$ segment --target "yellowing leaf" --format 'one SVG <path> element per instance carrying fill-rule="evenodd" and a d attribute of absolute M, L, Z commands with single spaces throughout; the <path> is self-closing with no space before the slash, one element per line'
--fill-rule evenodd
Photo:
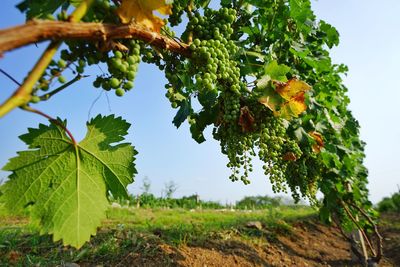
<path fill-rule="evenodd" d="M 305 96 L 304 95 L 304 93 L 311 89 L 311 88 L 308 84 L 304 82 L 294 78 L 285 83 L 279 82 L 275 82 L 276 88 L 276 90 L 284 99 L 289 101 L 301 95 Z"/>
<path fill-rule="evenodd" d="M 163 20 L 159 17 L 154 15 L 152 11 L 157 11 L 161 14 L 166 15 L 171 14 L 172 7 L 170 4 L 166 4 L 166 0 L 122 0 L 121 6 L 117 9 L 117 13 L 123 23 L 126 24 L 130 23 L 133 19 L 137 23 L 151 30 L 156 32 L 160 32 L 161 28 L 164 24 Z"/>
<path fill-rule="evenodd" d="M 305 93 L 312 88 L 306 83 L 302 81 L 296 79 L 292 79 L 285 83 L 281 83 L 279 82 L 275 83 L 276 87 L 276 91 L 285 101 L 281 106 L 279 110 L 275 110 L 274 113 L 278 116 L 282 117 L 286 119 L 290 119 L 296 117 L 307 109 L 307 105 L 305 103 Z"/>
<path fill-rule="evenodd" d="M 272 111 L 273 111 L 275 116 L 284 118 L 288 120 L 292 118 L 296 117 L 307 109 L 307 105 L 305 103 L 305 93 L 312 88 L 304 82 L 300 81 L 296 79 L 292 79 L 287 82 L 282 82 L 274 81 L 273 83 L 275 86 L 275 90 L 270 86 L 266 87 L 263 91 L 263 95 L 258 99 L 259 102 L 267 107 Z"/>
<path fill-rule="evenodd" d="M 264 91 L 262 96 L 258 99 L 259 102 L 269 108 L 271 111 L 276 112 L 280 107 L 283 103 L 283 100 L 281 96 L 271 87 L 267 87 Z"/>

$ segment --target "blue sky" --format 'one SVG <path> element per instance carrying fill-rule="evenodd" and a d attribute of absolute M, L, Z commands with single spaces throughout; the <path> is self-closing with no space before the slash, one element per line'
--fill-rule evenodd
<path fill-rule="evenodd" d="M 227 160 L 220 152 L 219 144 L 212 139 L 209 128 L 207 132 L 207 142 L 200 145 L 192 140 L 186 122 L 180 129 L 176 129 L 171 122 L 176 111 L 171 108 L 165 94 L 163 74 L 153 66 L 141 64 L 134 89 L 120 99 L 112 93 L 106 94 L 92 87 L 91 83 L 99 69 L 93 68 L 89 70 L 90 77 L 82 80 L 45 103 L 34 106 L 50 115 L 68 119 L 69 128 L 77 139 L 82 139 L 85 133 L 85 125 L 90 107 L 95 99 L 101 94 L 90 115 L 114 113 L 122 117 L 132 124 L 127 140 L 134 144 L 139 153 L 136 161 L 138 172 L 135 183 L 128 188 L 134 193 L 140 192 L 143 177 L 148 176 L 152 183 L 151 191 L 159 196 L 165 183 L 171 180 L 178 184 L 177 196 L 188 195 L 198 193 L 204 199 L 218 200 L 224 203 L 235 201 L 246 195 L 273 194 L 267 177 L 262 174 L 261 168 L 256 167 L 251 179 L 252 183 L 246 186 L 239 182 L 233 183 L 228 179 L 230 172 L 226 166 Z M 373 1 L 369 0 L 321 0 L 313 2 L 313 8 L 318 18 L 325 20 L 337 28 L 341 36 L 341 44 L 331 51 L 334 62 L 348 64 L 350 71 L 344 80 L 349 89 L 349 94 L 351 101 L 350 108 L 361 125 L 361 138 L 367 142 L 365 163 L 369 170 L 369 186 L 371 198 L 374 202 L 397 191 L 397 186 L 400 182 L 400 161 L 398 156 L 400 149 L 400 139 L 399 108 L 400 92 L 398 84 L 400 64 L 399 40 L 400 18 L 398 14 L 400 7 L 400 1 L 396 0 Z M 18 138 L 29 127 L 36 127 L 39 122 L 46 123 L 43 118 L 19 110 L 15 110 L 0 120 L 0 165 L 3 166 L 9 158 L 15 156 L 17 150 L 24 150 L 25 146 Z M 0 60 L 0 66 L 21 82 L 45 47 L 43 45 L 26 47 L 7 54 Z M 13 6 L 20 1 L 2 0 L 2 7 L 0 19 L 0 29 L 25 22 L 24 18 Z M 5 100 L 17 87 L 9 80 L 0 74 L 0 101 Z M 7 172 L 0 172 L 0 179 L 7 176 Z"/>

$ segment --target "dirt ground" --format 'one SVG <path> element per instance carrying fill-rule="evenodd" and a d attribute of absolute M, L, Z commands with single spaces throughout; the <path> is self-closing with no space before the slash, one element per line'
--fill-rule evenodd
<path fill-rule="evenodd" d="M 149 244 L 148 249 L 153 250 L 150 257 L 138 252 L 129 254 L 115 266 L 192 266 L 197 267 L 250 266 L 359 266 L 351 260 L 348 242 L 342 237 L 338 229 L 327 227 L 312 220 L 295 223 L 289 233 L 276 234 L 260 228 L 254 233 L 258 238 L 245 240 L 232 234 L 221 238 L 208 240 L 199 244 L 182 245 L 177 248 L 166 244 Z M 391 227 L 390 222 L 382 225 L 381 231 L 384 238 L 385 258 L 379 266 L 400 266 L 400 228 Z M 400 221 L 400 216 L 396 215 L 388 219 Z"/>

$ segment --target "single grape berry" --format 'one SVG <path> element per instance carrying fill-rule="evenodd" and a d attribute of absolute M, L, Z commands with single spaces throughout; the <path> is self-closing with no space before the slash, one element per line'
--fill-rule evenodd
<path fill-rule="evenodd" d="M 116 58 L 122 59 L 123 55 L 122 52 L 118 51 L 115 51 L 114 54 Z"/>
<path fill-rule="evenodd" d="M 129 81 L 125 83 L 123 87 L 123 88 L 127 90 L 131 90 L 134 86 L 133 82 L 131 81 Z"/>
<path fill-rule="evenodd" d="M 120 85 L 120 81 L 116 78 L 111 78 L 110 80 L 110 84 L 111 88 L 117 89 L 119 86 Z"/>
<path fill-rule="evenodd" d="M 68 65 L 67 64 L 66 61 L 62 59 L 60 59 L 57 64 L 59 66 L 57 67 L 64 68 Z"/>
<path fill-rule="evenodd" d="M 62 84 L 66 83 L 66 78 L 63 76 L 59 76 L 58 79 L 58 81 Z"/>
<path fill-rule="evenodd" d="M 33 96 L 32 97 L 30 102 L 35 103 L 37 103 L 41 101 L 40 97 L 35 95 Z"/>
<path fill-rule="evenodd" d="M 122 97 L 125 93 L 125 92 L 122 88 L 118 88 L 115 92 L 116 95 L 120 97 Z"/>

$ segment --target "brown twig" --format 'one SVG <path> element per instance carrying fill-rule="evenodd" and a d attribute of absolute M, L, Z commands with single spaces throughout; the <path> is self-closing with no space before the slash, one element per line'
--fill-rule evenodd
<path fill-rule="evenodd" d="M 352 252 L 354 253 L 357 258 L 361 261 L 362 261 L 364 257 L 363 257 L 362 253 L 357 249 L 356 241 L 355 243 L 354 239 L 353 239 L 346 235 L 346 233 L 345 233 L 340 225 L 339 219 L 337 219 L 337 222 L 334 218 L 333 220 L 334 222 L 339 230 L 339 231 L 343 237 L 344 238 L 350 243 Z"/>
<path fill-rule="evenodd" d="M 342 205 L 345 211 L 350 218 L 360 231 L 368 245 L 368 246 L 372 253 L 374 257 L 376 257 L 376 253 L 373 247 L 369 238 L 366 234 L 364 230 L 359 224 L 358 222 L 351 213 L 347 206 L 345 204 L 347 203 L 342 202 Z"/>
<path fill-rule="evenodd" d="M 33 88 L 36 83 L 40 78 L 45 71 L 47 67 L 51 62 L 52 59 L 61 45 L 63 40 L 53 40 L 48 46 L 36 63 L 25 79 L 23 83 L 5 102 L 0 105 L 0 117 L 2 117 L 6 114 L 12 110 L 17 107 L 21 107 L 28 104 L 27 103 L 31 100 Z M 95 0 L 83 0 L 71 14 L 68 18 L 69 23 L 78 22 L 86 13 Z M 15 37 L 15 33 L 9 32 L 9 28 L 8 30 L 1 31 L 1 33 L 5 33 Z M 7 36 L 1 36 L 7 40 Z M 19 38 L 24 39 L 20 36 Z M 27 32 L 24 34 L 28 34 Z"/>
<path fill-rule="evenodd" d="M 190 58 L 191 54 L 187 44 L 177 42 L 177 41 L 147 29 L 135 23 L 124 25 L 120 25 L 96 23 L 72 22 L 40 20 L 32 20 L 23 25 L 5 29 L 0 31 L 0 55 L 6 52 L 34 43 L 38 43 L 47 40 L 57 41 L 66 40 L 106 41 L 118 39 L 137 39 L 142 40 L 158 48 L 168 50 Z"/>
<path fill-rule="evenodd" d="M 358 210 L 367 220 L 374 228 L 374 232 L 377 238 L 377 247 L 378 251 L 375 257 L 375 259 L 378 263 L 381 260 L 383 252 L 383 248 L 382 241 L 383 239 L 379 232 L 377 225 L 373 221 L 372 219 L 363 209 L 352 203 L 347 203 L 350 205 L 354 208 Z"/>

